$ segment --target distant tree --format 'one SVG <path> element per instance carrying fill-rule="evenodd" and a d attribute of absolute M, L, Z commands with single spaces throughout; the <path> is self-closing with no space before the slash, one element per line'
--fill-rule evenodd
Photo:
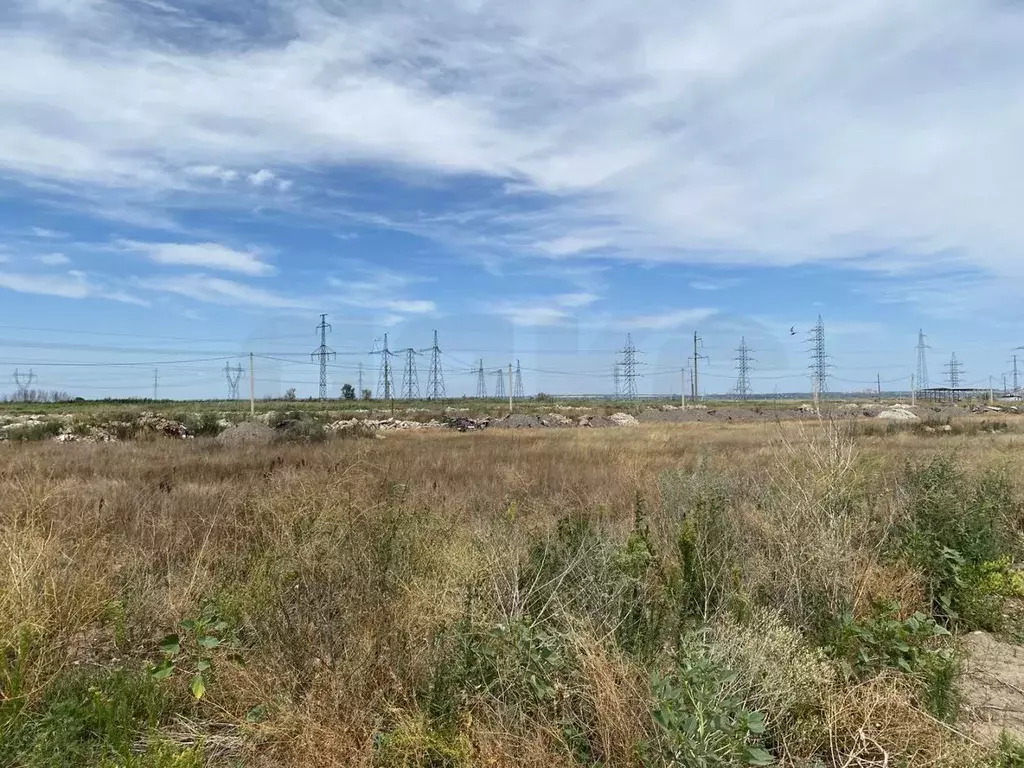
<path fill-rule="evenodd" d="M 342 399 L 347 400 L 356 400 L 356 395 L 355 388 L 351 384 L 345 383 L 341 388 L 341 393 Z"/>
<path fill-rule="evenodd" d="M 372 399 L 372 390 L 368 389 L 363 389 L 361 394 L 363 400 L 368 401 Z"/>
<path fill-rule="evenodd" d="M 290 388 L 285 392 L 284 399 L 288 401 L 296 401 L 296 388 Z"/>

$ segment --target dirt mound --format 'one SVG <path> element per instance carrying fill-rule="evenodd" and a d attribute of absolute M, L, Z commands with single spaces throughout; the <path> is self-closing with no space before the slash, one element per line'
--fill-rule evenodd
<path fill-rule="evenodd" d="M 907 408 L 898 406 L 881 411 L 875 418 L 884 420 L 907 421 L 918 421 L 919 417 Z"/>
<path fill-rule="evenodd" d="M 631 414 L 621 413 L 615 413 L 608 417 L 609 421 L 616 426 L 620 427 L 631 426 L 635 426 L 639 424 L 639 421 L 634 417 Z"/>
<path fill-rule="evenodd" d="M 963 682 L 964 709 L 975 725 L 975 731 L 981 737 L 995 741 L 1002 730 L 1019 739 L 1024 738 L 1024 648 L 997 640 L 985 632 L 972 632 L 963 639 L 969 655 Z"/>
<path fill-rule="evenodd" d="M 539 416 L 524 414 L 512 414 L 502 418 L 490 421 L 490 426 L 500 428 L 538 428 L 546 426 Z"/>
<path fill-rule="evenodd" d="M 274 439 L 275 430 L 265 424 L 250 421 L 241 423 L 225 430 L 216 438 L 221 441 L 230 444 L 257 443 L 266 443 Z"/>

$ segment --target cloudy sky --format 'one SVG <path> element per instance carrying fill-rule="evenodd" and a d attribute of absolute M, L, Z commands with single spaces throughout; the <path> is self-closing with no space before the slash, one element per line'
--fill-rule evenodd
<path fill-rule="evenodd" d="M 478 359 L 489 372 L 520 358 L 528 391 L 611 392 L 613 364 L 629 333 L 640 351 L 641 392 L 675 391 L 694 330 L 702 336 L 707 391 L 724 392 L 734 386 L 733 357 L 742 336 L 754 350 L 754 388 L 761 392 L 808 390 L 806 331 L 823 315 L 835 389 L 858 390 L 881 376 L 885 389 L 907 388 L 920 327 L 929 335 L 932 384 L 955 351 L 971 384 L 1001 383 L 1020 344 L 1024 174 L 1024 6 L 1005 0 L 662 0 L 618 1 L 358 0 L 6 0 L 0 11 L 0 380 L 32 368 L 40 385 L 88 396 L 149 394 L 157 367 L 165 396 L 222 396 L 224 369 L 252 351 L 260 355 L 259 395 L 295 386 L 301 396 L 315 393 L 317 377 L 309 362 L 320 312 L 332 322 L 332 389 L 364 369 L 365 386 L 375 387 L 383 333 L 393 349 L 426 349 L 438 329 L 450 395 L 475 392 Z M 427 356 L 419 356 L 420 386 L 425 387 Z"/>

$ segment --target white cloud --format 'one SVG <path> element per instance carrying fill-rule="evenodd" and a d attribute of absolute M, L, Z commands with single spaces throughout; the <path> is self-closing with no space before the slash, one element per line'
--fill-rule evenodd
<path fill-rule="evenodd" d="M 286 296 L 234 281 L 203 274 L 190 274 L 188 275 L 138 279 L 135 283 L 140 287 L 151 291 L 172 293 L 203 302 L 233 306 L 252 306 L 276 309 L 310 309 L 315 307 L 316 302 L 306 299 Z"/>
<path fill-rule="evenodd" d="M 35 237 L 47 239 L 56 239 L 65 237 L 64 233 L 63 233 L 50 229 L 38 227 L 32 227 L 31 232 Z"/>
<path fill-rule="evenodd" d="M 480 216 L 465 226 L 509 247 L 566 258 L 601 255 L 635 260 L 783 265 L 822 261 L 848 265 L 867 252 L 900 252 L 902 260 L 927 269 L 935 251 L 953 252 L 960 263 L 1004 276 L 1024 276 L 1017 248 L 1024 236 L 1024 222 L 1016 209 L 1024 167 L 1018 139 L 1024 127 L 1024 100 L 1009 98 L 1024 77 L 1024 13 L 1017 4 L 950 0 L 783 0 L 782 4 L 751 0 L 646 0 L 639 4 L 595 0 L 584 9 L 569 0 L 527 0 L 514 4 L 437 0 L 427 11 L 414 4 L 357 4 L 333 15 L 315 0 L 287 0 L 237 26 L 198 18 L 177 5 L 155 18 L 152 3 L 77 2 L 73 11 L 21 1 L 22 22 L 0 32 L 0 172 L 30 181 L 152 190 L 176 188 L 188 169 L 234 167 L 284 169 L 368 164 L 432 174 L 470 174 L 496 178 L 517 195 L 501 195 L 506 205 L 530 204 L 531 217 Z M 260 169 L 246 178 L 256 187 L 274 182 L 275 173 Z"/>
<path fill-rule="evenodd" d="M 274 180 L 276 177 L 274 173 L 264 169 L 262 169 L 248 176 L 248 181 L 253 185 L 259 187 L 264 185 Z"/>
<path fill-rule="evenodd" d="M 36 257 L 39 262 L 51 266 L 55 266 L 66 265 L 70 263 L 70 259 L 62 253 L 50 253 Z"/>
<path fill-rule="evenodd" d="M 289 180 L 282 180 L 277 183 L 278 190 L 282 192 L 286 192 L 290 190 L 293 186 L 293 182 Z"/>
<path fill-rule="evenodd" d="M 214 179 L 226 183 L 237 180 L 238 176 L 238 171 L 223 168 L 217 165 L 199 165 L 185 168 L 186 174 L 196 177 Z"/>
<path fill-rule="evenodd" d="M 111 290 L 91 281 L 85 273 L 77 270 L 71 270 L 64 273 L 32 274 L 24 274 L 5 272 L 0 272 L 0 288 L 22 293 L 51 296 L 72 299 L 98 298 L 144 306 L 149 304 L 141 299 L 119 290 Z"/>
<path fill-rule="evenodd" d="M 708 308 L 693 308 L 691 309 L 673 310 L 662 313 L 630 317 L 624 319 L 618 324 L 623 328 L 629 330 L 639 330 L 662 331 L 671 330 L 705 321 L 717 314 L 717 310 Z"/>
<path fill-rule="evenodd" d="M 372 267 L 353 262 L 349 267 L 354 277 L 345 278 L 331 277 L 328 281 L 332 288 L 331 296 L 332 300 L 351 307 L 389 312 L 393 315 L 400 314 L 433 314 L 437 308 L 435 302 L 429 300 L 412 298 L 406 295 L 409 288 L 418 283 L 427 282 L 424 278 L 384 268 Z"/>
<path fill-rule="evenodd" d="M 546 298 L 534 298 L 518 301 L 506 300 L 488 304 L 482 311 L 502 317 L 515 325 L 527 327 L 553 326 L 562 324 L 575 316 L 571 310 L 578 310 L 595 302 L 600 298 L 596 294 L 579 292 L 554 295 Z"/>
<path fill-rule="evenodd" d="M 272 275 L 276 270 L 272 265 L 260 260 L 258 253 L 251 251 L 240 251 L 215 243 L 160 243 L 123 240 L 116 244 L 126 250 L 142 254 L 155 263 L 167 265 L 187 265 L 234 272 L 254 276 Z"/>

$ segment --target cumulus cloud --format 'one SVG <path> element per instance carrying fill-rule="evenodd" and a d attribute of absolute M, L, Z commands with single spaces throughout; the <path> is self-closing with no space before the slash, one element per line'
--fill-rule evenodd
<path fill-rule="evenodd" d="M 268 275 L 275 273 L 275 267 L 259 259 L 259 254 L 253 251 L 240 251 L 215 243 L 166 243 L 123 240 L 118 242 L 119 246 L 126 250 L 142 254 L 155 263 L 167 265 L 186 265 L 233 272 L 254 276 Z"/>
<path fill-rule="evenodd" d="M 152 190 L 174 188 L 184 169 L 259 168 L 246 179 L 257 188 L 275 182 L 274 169 L 375 166 L 443 177 L 480 176 L 496 180 L 508 211 L 531 216 L 477 216 L 467 226 L 515 249 L 524 245 L 560 258 L 600 255 L 638 260 L 773 265 L 815 262 L 854 263 L 865 253 L 895 252 L 920 269 L 940 250 L 955 254 L 961 263 L 995 274 L 1024 276 L 1016 250 L 1024 231 L 1016 206 L 1024 163 L 1018 144 L 1024 124 L 1024 102 L 1010 97 L 1024 77 L 1024 10 L 1014 3 L 907 0 L 903 2 L 646 0 L 639 4 L 594 0 L 583 9 L 569 0 L 526 0 L 516 5 L 439 0 L 427 9 L 414 4 L 348 4 L 334 13 L 315 0 L 289 0 L 250 8 L 244 25 L 200 16 L 191 5 L 158 12 L 154 3 L 75 2 L 75 13 L 16 0 L 22 22 L 0 32 L 0 173 L 25 180 Z"/>

